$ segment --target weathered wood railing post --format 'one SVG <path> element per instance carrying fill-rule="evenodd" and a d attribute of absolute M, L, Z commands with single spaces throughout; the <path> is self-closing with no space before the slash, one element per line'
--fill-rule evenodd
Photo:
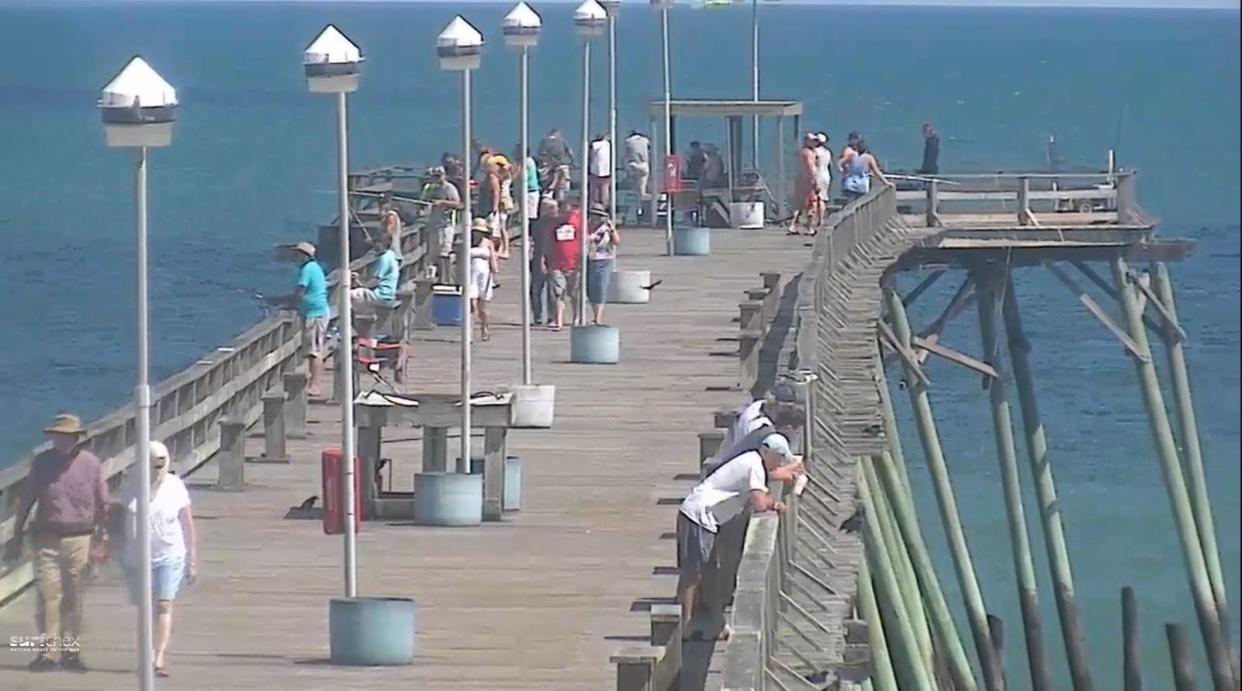
<path fill-rule="evenodd" d="M 750 301 L 757 301 L 762 303 L 762 320 L 765 325 L 771 322 L 775 314 L 776 303 L 769 300 L 769 296 L 775 292 L 765 288 L 754 288 L 745 290 L 746 299 Z"/>
<path fill-rule="evenodd" d="M 435 279 L 427 277 L 420 277 L 415 280 L 414 301 L 414 312 L 413 329 L 418 330 L 432 330 L 434 326 L 432 315 L 432 298 Z"/>
<path fill-rule="evenodd" d="M 263 457 L 265 461 L 283 463 L 288 462 L 286 435 L 286 414 L 285 410 L 287 395 L 282 391 L 270 391 L 262 395 L 263 409 L 264 439 L 264 450 Z"/>
<path fill-rule="evenodd" d="M 307 435 L 307 375 L 303 372 L 290 372 L 282 376 L 283 387 L 287 398 L 284 408 L 285 414 L 285 428 L 286 436 L 291 439 L 305 439 Z"/>
<path fill-rule="evenodd" d="M 742 331 L 761 329 L 762 324 L 762 313 L 763 303 L 759 301 L 746 300 L 739 304 L 739 326 Z"/>
<path fill-rule="evenodd" d="M 219 490 L 240 491 L 245 489 L 244 469 L 245 463 L 245 421 L 233 418 L 225 418 L 220 421 L 220 448 L 218 454 L 218 474 L 216 486 Z"/>
<path fill-rule="evenodd" d="M 1032 216 L 1029 204 L 1030 186 L 1030 178 L 1022 175 L 1018 180 L 1019 185 L 1017 193 L 1018 217 L 1018 225 L 1025 226 L 1031 224 Z"/>
<path fill-rule="evenodd" d="M 617 691 L 667 691 L 653 688 L 652 681 L 661 650 L 654 647 L 634 647 L 622 649 L 610 657 L 610 662 L 616 665 Z"/>
<path fill-rule="evenodd" d="M 940 227 L 940 220 L 938 212 L 939 202 L 939 183 L 936 179 L 926 180 L 926 197 L 925 222 L 928 227 Z"/>

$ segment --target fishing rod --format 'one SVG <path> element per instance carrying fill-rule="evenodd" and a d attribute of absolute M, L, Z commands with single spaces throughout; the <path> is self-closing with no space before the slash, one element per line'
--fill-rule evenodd
<path fill-rule="evenodd" d="M 943 184 L 954 185 L 961 186 L 961 182 L 936 177 L 916 175 L 908 175 L 885 173 L 885 178 L 925 182 L 935 182 Z"/>

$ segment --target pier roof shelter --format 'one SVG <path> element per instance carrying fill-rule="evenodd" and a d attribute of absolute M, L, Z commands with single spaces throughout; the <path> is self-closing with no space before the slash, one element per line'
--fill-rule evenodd
<path fill-rule="evenodd" d="M 796 146 L 804 105 L 799 101 L 776 100 L 693 99 L 675 99 L 670 102 L 672 151 L 678 155 L 677 122 L 679 117 L 709 117 L 723 120 L 725 146 L 724 153 L 727 184 L 726 188 L 689 191 L 682 194 L 702 195 L 703 199 L 694 201 L 721 200 L 727 203 L 736 200 L 735 194 L 740 192 L 744 197 L 753 198 L 756 192 L 774 202 L 776 215 L 782 219 L 786 213 L 786 163 L 785 159 L 786 121 L 791 120 L 789 131 Z M 759 137 L 761 119 L 775 119 L 775 186 L 769 186 L 762 172 Z M 648 104 L 654 151 L 664 152 L 663 135 L 664 99 L 654 99 Z M 742 185 L 743 176 L 745 129 L 744 120 L 751 120 L 749 168 L 745 172 L 755 173 L 752 183 Z"/>

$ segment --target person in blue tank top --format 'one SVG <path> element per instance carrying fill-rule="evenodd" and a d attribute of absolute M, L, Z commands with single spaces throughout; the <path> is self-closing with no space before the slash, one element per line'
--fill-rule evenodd
<path fill-rule="evenodd" d="M 891 187 L 892 183 L 885 177 L 874 157 L 868 150 L 865 140 L 860 136 L 851 136 L 850 142 L 843 148 L 839 166 L 843 175 L 841 183 L 842 193 L 848 203 L 869 194 L 871 177 L 875 176 L 883 184 Z"/>

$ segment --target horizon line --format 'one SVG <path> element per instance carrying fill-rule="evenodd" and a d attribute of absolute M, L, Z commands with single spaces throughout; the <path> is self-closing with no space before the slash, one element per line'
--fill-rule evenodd
<path fill-rule="evenodd" d="M 872 2 L 865 0 L 758 0 L 763 4 L 863 8 L 993 9 L 1040 9 L 1151 10 L 1242 11 L 1242 0 L 876 0 Z M 36 6 L 42 8 L 78 5 L 162 5 L 224 4 L 390 5 L 434 5 L 457 4 L 486 5 L 509 5 L 508 0 L 0 0 L 0 6 Z M 694 7 L 703 5 L 702 0 L 672 0 L 673 5 Z M 579 0 L 540 0 L 541 5 L 573 4 Z M 733 4 L 742 6 L 751 4 L 745 0 L 733 0 Z"/>

